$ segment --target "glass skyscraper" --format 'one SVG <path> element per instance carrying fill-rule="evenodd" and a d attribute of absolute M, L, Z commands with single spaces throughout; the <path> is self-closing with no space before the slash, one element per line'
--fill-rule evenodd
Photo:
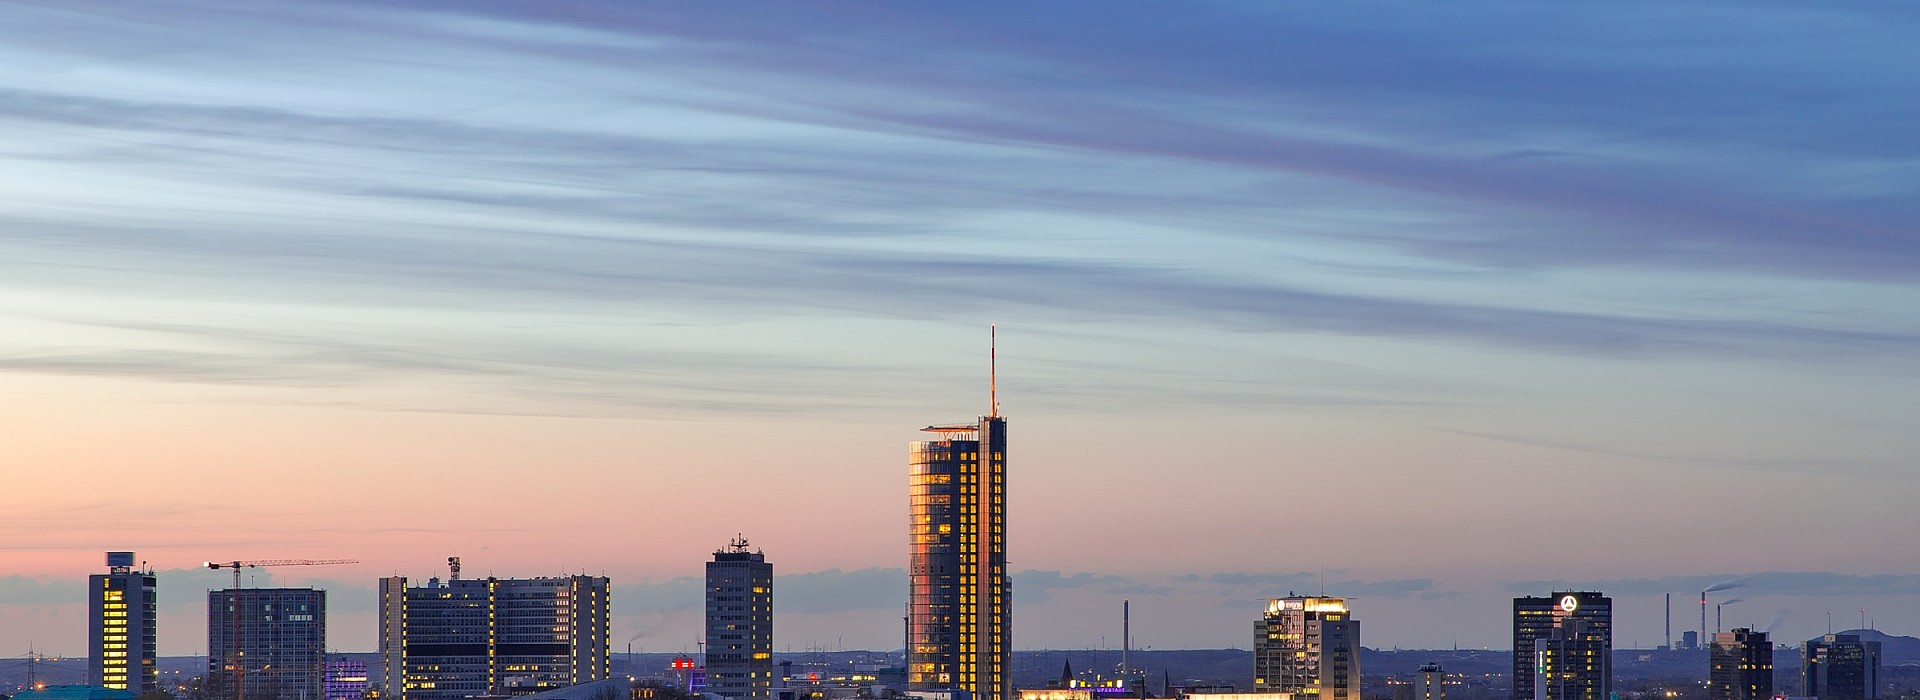
<path fill-rule="evenodd" d="M 909 689 L 921 690 L 952 688 L 966 691 L 978 700 L 1006 700 L 1011 697 L 1011 600 L 1006 558 L 1006 420 L 995 412 L 970 425 L 926 427 L 937 439 L 911 443 L 910 452 L 911 554 L 907 652 Z"/>
<path fill-rule="evenodd" d="M 1546 597 L 1523 597 L 1514 599 L 1512 700 L 1609 700 L 1611 685 L 1611 599 L 1598 592 L 1558 592 Z"/>
<path fill-rule="evenodd" d="M 1296 697 L 1319 698 L 1326 700 L 1360 700 L 1359 627 L 1342 598 L 1319 596 L 1291 596 L 1271 600 L 1261 620 L 1256 623 L 1254 650 L 1254 689 L 1256 693 L 1293 693 Z"/>
<path fill-rule="evenodd" d="M 1858 634 L 1829 634 L 1807 641 L 1801 647 L 1802 695 L 1823 700 L 1873 700 L 1880 697 L 1881 645 L 1878 641 L 1863 641 Z"/>
<path fill-rule="evenodd" d="M 1770 700 L 1773 696 L 1773 649 L 1766 632 L 1742 628 L 1735 628 L 1728 632 L 1715 634 L 1710 651 L 1709 700 Z"/>

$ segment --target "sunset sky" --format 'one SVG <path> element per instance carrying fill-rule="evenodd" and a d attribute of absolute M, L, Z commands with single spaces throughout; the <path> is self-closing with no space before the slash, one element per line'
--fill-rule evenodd
<path fill-rule="evenodd" d="M 1661 594 L 1675 593 L 1675 634 L 1698 625 L 1698 591 L 1728 580 L 1726 625 L 1763 625 L 1790 642 L 1869 619 L 1886 632 L 1920 635 L 1920 424 L 1920 8 L 1901 3 L 1621 2 L 1581 8 L 1527 3 L 676 3 L 468 0 L 43 1 L 0 3 L 0 493 L 0 654 L 85 653 L 82 585 L 107 550 L 134 549 L 163 576 L 162 654 L 205 653 L 205 590 L 226 585 L 202 560 L 352 557 L 359 565 L 276 569 L 253 583 L 328 587 L 333 648 L 373 650 L 375 578 L 436 575 L 458 554 L 470 575 L 606 574 L 614 579 L 616 649 L 692 651 L 699 636 L 702 562 L 739 532 L 763 549 L 778 571 L 776 647 L 898 648 L 906 585 L 906 447 L 926 424 L 966 421 L 988 409 L 988 324 L 999 324 L 999 397 L 1010 423 L 1011 548 L 1018 648 L 1119 647 L 1119 601 L 1131 599 L 1136 643 L 1156 648 L 1247 647 L 1264 599 L 1295 591 L 1350 595 L 1368 647 L 1507 646 L 1511 597 L 1577 586 L 1614 594 L 1618 647 L 1661 644 Z"/>

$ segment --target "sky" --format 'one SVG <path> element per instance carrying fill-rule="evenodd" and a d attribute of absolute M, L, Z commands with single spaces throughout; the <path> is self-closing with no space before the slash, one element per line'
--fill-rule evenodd
<path fill-rule="evenodd" d="M 1264 599 L 1297 591 L 1349 596 L 1368 647 L 1507 646 L 1511 597 L 1582 587 L 1614 595 L 1618 647 L 1662 643 L 1664 594 L 1675 594 L 1674 634 L 1698 626 L 1698 591 L 1716 584 L 1725 624 L 1765 627 L 1789 642 L 1860 624 L 1920 636 L 1920 561 L 1912 557 L 1920 430 L 1920 11 L 1905 3 L 1625 2 L 1579 7 L 1515 3 L 670 3 L 302 0 L 57 2 L 0 3 L 0 467 L 0 654 L 85 653 L 82 585 L 107 550 L 133 550 L 161 574 L 163 655 L 205 653 L 205 591 L 226 585 L 207 559 L 355 559 L 357 564 L 254 571 L 249 584 L 328 588 L 331 647 L 373 650 L 375 579 L 434 576 L 457 554 L 471 575 L 605 574 L 613 579 L 615 648 L 673 652 L 697 647 L 702 563 L 738 534 L 776 563 L 777 648 L 897 648 L 906 584 L 906 447 L 926 424 L 964 422 L 988 410 L 989 325 L 997 325 L 997 396 L 1010 425 L 1010 549 L 1018 648 L 1118 648 L 1121 600 L 1130 601 L 1138 647 L 1247 648 Z"/>

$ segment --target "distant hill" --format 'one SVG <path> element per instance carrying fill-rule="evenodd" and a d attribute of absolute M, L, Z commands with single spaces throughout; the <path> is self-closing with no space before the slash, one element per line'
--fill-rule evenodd
<path fill-rule="evenodd" d="M 1836 633 L 1857 635 L 1864 641 L 1878 641 L 1882 647 L 1882 663 L 1887 666 L 1906 665 L 1920 665 L 1920 638 L 1908 636 L 1890 635 L 1877 630 L 1865 629 L 1852 629 Z"/>

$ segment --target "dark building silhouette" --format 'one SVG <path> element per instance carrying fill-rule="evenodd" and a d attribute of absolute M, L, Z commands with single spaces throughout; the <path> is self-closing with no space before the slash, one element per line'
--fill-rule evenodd
<path fill-rule="evenodd" d="M 1766 632 L 1757 632 L 1747 628 L 1735 628 L 1729 632 L 1715 634 L 1710 651 L 1709 700 L 1768 700 L 1773 697 L 1773 651 Z"/>
<path fill-rule="evenodd" d="M 1858 635 L 1829 634 L 1803 643 L 1801 651 L 1801 673 L 1804 695 L 1825 700 L 1871 700 L 1879 697 L 1881 646 L 1879 642 L 1862 642 Z"/>
<path fill-rule="evenodd" d="M 1512 700 L 1609 700 L 1611 689 L 1611 599 L 1598 592 L 1557 592 L 1547 597 L 1514 598 Z"/>

